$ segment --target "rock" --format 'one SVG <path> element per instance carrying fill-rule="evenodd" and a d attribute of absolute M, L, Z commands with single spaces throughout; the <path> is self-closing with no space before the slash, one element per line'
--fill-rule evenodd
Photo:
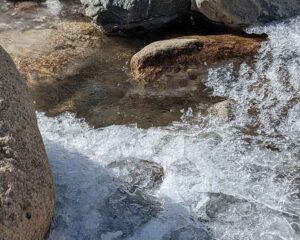
<path fill-rule="evenodd" d="M 234 101 L 232 100 L 226 100 L 215 104 L 208 109 L 208 114 L 215 116 L 226 121 L 230 121 L 230 120 L 232 117 L 232 107 L 234 103 Z"/>
<path fill-rule="evenodd" d="M 131 69 L 133 77 L 138 81 L 149 82 L 156 80 L 164 74 L 172 72 L 177 72 L 191 68 L 207 68 L 208 65 L 230 59 L 243 58 L 253 56 L 257 53 L 264 38 L 256 36 L 257 37 L 243 37 L 231 35 L 218 35 L 214 36 L 192 36 L 155 42 L 147 46 L 133 56 L 131 60 Z M 193 79 L 197 73 L 197 71 L 188 71 L 189 77 Z"/>
<path fill-rule="evenodd" d="M 101 35 L 89 21 L 85 22 L 77 21 L 62 21 L 58 22 L 54 21 L 51 27 L 43 29 L 32 29 L 24 31 L 13 30 L 0 33 L 0 42 L 12 57 L 16 64 L 22 76 L 26 81 L 30 89 L 34 94 L 35 99 L 41 99 L 37 107 L 42 107 L 48 105 L 49 101 L 53 103 L 53 109 L 49 109 L 52 115 L 58 114 L 67 110 L 74 110 L 74 99 L 80 98 L 77 93 L 78 87 L 83 80 L 85 74 L 82 69 L 86 59 L 93 55 L 102 43 Z M 131 56 L 128 54 L 127 58 Z"/>
<path fill-rule="evenodd" d="M 225 1 L 221 0 L 192 0 L 192 9 L 198 11 L 203 14 L 208 18 L 213 21 L 225 24 L 225 25 L 236 28 L 242 27 L 257 22 L 264 22 L 271 21 L 294 16 L 300 13 L 300 0 L 232 0 Z"/>
<path fill-rule="evenodd" d="M 134 159 L 135 160 L 126 160 L 115 162 L 113 162 L 107 166 L 112 169 L 113 169 L 114 173 L 119 176 L 122 180 L 127 192 L 133 193 L 137 190 L 151 192 L 155 190 L 162 184 L 164 176 L 164 170 L 162 166 L 157 163 L 151 161 Z"/>
<path fill-rule="evenodd" d="M 162 209 L 162 202 L 157 198 L 156 192 L 162 184 L 164 176 L 164 168 L 159 164 L 148 160 L 130 159 L 114 162 L 108 165 L 108 166 L 118 178 L 120 180 L 118 188 L 106 200 L 104 205 L 100 210 L 103 220 L 101 226 L 105 228 L 99 230 L 106 233 L 102 235 L 102 239 L 110 233 L 118 233 L 122 239 L 132 235 L 141 227 L 159 214 Z M 114 179 L 115 183 L 118 180 Z"/>
<path fill-rule="evenodd" d="M 193 226 L 191 225 L 187 225 L 189 226 L 182 227 L 178 229 L 168 232 L 163 236 L 162 240 L 211 240 L 215 239 L 212 235 L 211 231 L 204 226 L 204 224 L 202 228 Z"/>
<path fill-rule="evenodd" d="M 41 136 L 38 129 L 35 113 L 31 97 L 25 83 L 19 75 L 13 62 L 7 53 L 0 46 L 0 240 L 35 240 L 44 239 L 46 233 L 51 222 L 54 208 L 54 187 L 50 168 L 45 151 Z"/>
<path fill-rule="evenodd" d="M 23 1 L 25 2 L 20 2 L 16 3 L 15 8 L 16 12 L 19 13 L 17 12 L 29 11 L 33 11 L 37 9 L 40 5 L 38 2 L 30 1 Z"/>
<path fill-rule="evenodd" d="M 150 1 L 132 0 L 81 0 L 81 1 L 85 8 L 86 15 L 92 18 L 96 24 L 100 26 L 101 30 L 107 33 L 127 34 L 130 33 L 140 33 L 163 27 L 187 15 L 190 10 L 190 0 L 154 0 Z"/>

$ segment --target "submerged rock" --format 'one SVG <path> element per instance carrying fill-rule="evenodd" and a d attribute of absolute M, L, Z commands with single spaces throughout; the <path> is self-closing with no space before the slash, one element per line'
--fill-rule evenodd
<path fill-rule="evenodd" d="M 49 227 L 52 217 L 54 206 L 54 190 L 50 167 L 48 163 L 43 143 L 38 129 L 32 101 L 25 83 L 20 77 L 13 62 L 4 50 L 0 47 L 0 240 L 21 240 L 43 239 Z"/>
<path fill-rule="evenodd" d="M 176 73 L 182 70 L 186 70 L 190 78 L 195 78 L 195 74 L 208 66 L 225 60 L 241 58 L 251 57 L 258 53 L 261 43 L 264 38 L 260 37 L 243 37 L 231 35 L 217 35 L 215 36 L 191 36 L 155 42 L 147 46 L 133 56 L 131 60 L 131 69 L 133 77 L 138 81 L 149 82 L 159 79 L 164 74 L 174 72 Z M 191 74 L 190 69 L 192 68 L 198 69 Z"/>
<path fill-rule="evenodd" d="M 35 1 L 21 1 L 17 3 L 15 7 L 17 13 L 20 12 L 25 11 L 29 11 L 38 10 L 36 9 L 40 6 L 39 2 Z"/>
<path fill-rule="evenodd" d="M 64 111 L 70 111 L 74 109 L 73 99 L 70 97 L 79 98 L 77 90 L 83 80 L 85 74 L 83 69 L 86 60 L 102 42 L 100 36 L 94 27 L 90 22 L 80 21 L 62 21 L 58 23 L 54 21 L 53 26 L 43 29 L 32 29 L 24 31 L 20 31 L 16 30 L 4 32 L 0 35 L 0 41 L 7 50 L 14 60 L 18 68 L 34 95 L 35 99 L 43 99 L 37 104 L 37 108 L 42 107 L 50 102 L 55 106 L 49 111 L 54 114 L 58 114 Z M 14 39 L 13 44 L 11 44 L 11 39 Z"/>
<path fill-rule="evenodd" d="M 226 100 L 215 104 L 208 109 L 208 114 L 215 116 L 226 121 L 230 121 L 230 120 L 232 117 L 232 107 L 234 103 L 234 101 L 232 100 Z"/>
<path fill-rule="evenodd" d="M 168 233 L 163 236 L 162 240 L 213 240 L 214 238 L 208 229 L 206 229 L 203 225 L 203 228 L 197 228 L 193 226 L 186 226 Z"/>
<path fill-rule="evenodd" d="M 86 10 L 86 15 L 92 18 L 96 24 L 100 26 L 103 31 L 107 33 L 115 33 L 122 34 L 130 32 L 131 33 L 139 33 L 163 27 L 187 15 L 190 9 L 190 0 L 154 0 L 150 1 L 130 0 L 115 0 L 111 1 L 107 0 L 81 0 Z"/>
<path fill-rule="evenodd" d="M 136 82 L 131 79 L 127 63 L 135 52 L 145 45 L 141 39 L 119 38 L 112 38 L 100 33 L 88 19 L 84 18 L 75 20 L 52 21 L 49 27 L 38 29 L 4 31 L 0 33 L 0 42 L 13 58 L 19 70 L 31 89 L 37 109 L 44 112 L 49 116 L 56 116 L 66 111 L 76 113 L 78 117 L 86 119 L 89 124 L 97 128 L 114 124 L 118 125 L 132 123 L 136 123 L 140 127 L 146 128 L 154 126 L 163 126 L 180 119 L 182 114 L 180 110 L 194 105 L 198 100 L 200 94 L 196 93 L 187 99 L 186 92 L 190 95 L 192 86 L 188 85 L 186 90 L 173 84 L 173 88 L 166 87 L 166 91 L 160 92 L 149 89 L 143 89 Z M 211 102 L 211 99 L 201 97 L 201 102 Z M 182 80 L 178 75 L 179 81 L 186 82 L 184 75 Z"/>
<path fill-rule="evenodd" d="M 192 0 L 192 9 L 198 11 L 203 14 L 208 18 L 213 21 L 225 24 L 225 25 L 236 28 L 242 27 L 257 22 L 263 22 L 277 20 L 281 18 L 285 18 L 294 16 L 300 13 L 300 2 L 297 0 L 256 0 L 252 1 L 246 0 L 230 0 L 226 1 L 220 0 Z"/>
<path fill-rule="evenodd" d="M 109 168 L 113 169 L 122 180 L 126 189 L 132 193 L 138 190 L 146 191 L 151 192 L 155 191 L 161 184 L 163 180 L 164 176 L 164 170 L 162 166 L 157 163 L 151 161 L 143 160 L 123 160 L 125 161 L 114 162 L 109 165 Z"/>
<path fill-rule="evenodd" d="M 146 223 L 157 216 L 162 209 L 162 204 L 156 196 L 155 193 L 163 182 L 164 174 L 163 167 L 157 163 L 145 160 L 134 159 L 111 163 L 108 167 L 112 169 L 118 179 L 120 179 L 120 184 L 116 191 L 106 200 L 104 205 L 100 211 L 103 216 L 102 229 L 100 229 L 102 239 L 113 233 L 116 235 L 114 239 L 118 239 L 130 236 L 139 228 Z"/>

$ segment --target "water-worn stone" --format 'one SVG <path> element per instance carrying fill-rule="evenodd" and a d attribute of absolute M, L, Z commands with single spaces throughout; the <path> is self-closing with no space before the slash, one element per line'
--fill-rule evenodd
<path fill-rule="evenodd" d="M 164 74 L 188 69 L 189 67 L 200 68 L 204 67 L 205 68 L 211 64 L 230 59 L 243 58 L 253 56 L 258 52 L 261 42 L 266 38 L 258 36 L 245 37 L 230 35 L 218 35 L 214 36 L 192 36 L 155 42 L 147 46 L 133 56 L 131 60 L 131 69 L 133 77 L 138 81 L 147 82 L 153 81 L 159 78 Z"/>
<path fill-rule="evenodd" d="M 140 33 L 146 31 L 153 30 L 162 27 L 187 15 L 190 9 L 190 0 L 153 0 L 149 1 L 141 0 L 81 0 L 86 10 L 86 15 L 92 18 L 96 24 L 100 26 L 103 31 L 107 33 L 115 33 L 122 34 L 130 32 L 131 33 Z"/>
<path fill-rule="evenodd" d="M 231 27 L 237 28 L 251 24 L 257 22 L 264 22 L 276 20 L 281 18 L 285 18 L 294 16 L 300 14 L 300 0 L 226 0 L 228 1 L 220 0 L 192 0 L 192 10 L 196 10 L 203 14 L 208 18 L 215 22 L 219 22 Z"/>
<path fill-rule="evenodd" d="M 50 167 L 47 158 L 41 136 L 38 129 L 33 104 L 26 85 L 19 75 L 13 62 L 7 53 L 0 46 L 0 240 L 36 240 L 43 239 L 49 227 L 51 221 L 54 208 L 54 190 Z"/>

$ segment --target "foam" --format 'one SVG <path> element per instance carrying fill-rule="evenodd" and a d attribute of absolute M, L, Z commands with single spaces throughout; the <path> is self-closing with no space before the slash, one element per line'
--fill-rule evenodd
<path fill-rule="evenodd" d="M 223 67 L 211 70 L 205 84 L 214 89 L 214 94 L 232 99 L 236 102 L 233 112 L 235 119 L 229 123 L 213 117 L 208 118 L 189 111 L 183 114 L 182 121 L 166 127 L 145 129 L 140 129 L 135 126 L 112 126 L 100 129 L 92 129 L 85 122 L 68 113 L 55 118 L 49 118 L 38 112 L 38 120 L 54 174 L 57 192 L 57 204 L 55 220 L 49 239 L 129 239 L 133 240 L 172 239 L 215 239 L 272 240 L 276 239 L 295 240 L 300 239 L 300 203 L 299 196 L 300 158 L 300 106 L 299 102 L 300 70 L 300 17 L 283 22 L 274 23 L 267 26 L 258 26 L 248 29 L 249 32 L 267 32 L 270 40 L 263 46 L 255 64 L 251 67 L 245 63 L 240 66 L 236 77 L 233 63 Z M 138 162 L 142 160 L 152 161 L 163 167 L 165 176 L 160 188 L 149 191 L 145 188 L 142 193 L 119 192 L 126 181 L 132 177 L 109 167 L 113 162 Z M 249 109 L 257 109 L 254 114 Z"/>

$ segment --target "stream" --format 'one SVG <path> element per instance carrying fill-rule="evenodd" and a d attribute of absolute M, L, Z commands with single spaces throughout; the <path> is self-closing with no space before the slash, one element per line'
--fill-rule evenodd
<path fill-rule="evenodd" d="M 167 101 L 158 94 L 143 96 L 134 97 L 138 88 L 131 81 L 128 71 L 128 55 L 145 45 L 145 40 L 112 39 L 111 43 L 119 46 L 116 51 L 128 51 L 112 65 L 105 63 L 98 57 L 96 62 L 100 67 L 92 71 L 92 76 L 84 75 L 85 79 L 76 90 L 85 96 L 77 101 L 76 110 L 52 115 L 47 112 L 53 102 L 49 101 L 48 106 L 43 109 L 45 101 L 40 93 L 33 93 L 37 106 L 38 121 L 54 176 L 56 191 L 56 211 L 48 240 L 192 240 L 300 240 L 300 17 L 292 19 L 249 27 L 245 30 L 250 33 L 268 33 L 268 41 L 263 44 L 258 55 L 252 64 L 244 62 L 238 65 L 229 62 L 209 70 L 202 82 L 207 89 L 211 89 L 207 94 L 183 101 L 187 96 L 168 96 Z M 231 112 L 230 121 L 206 113 L 205 109 L 220 99 L 230 99 L 234 102 Z M 0 12 L 6 16 L 0 25 L 0 45 L 3 32 L 27 29 L 22 23 L 9 23 L 10 4 Z M 97 54 L 105 57 L 113 51 L 104 44 L 99 47 Z M 64 17 L 57 14 L 63 12 L 63 7 L 58 10 L 54 6 L 50 11 L 59 19 Z M 125 92 L 111 96 L 111 88 L 115 92 L 118 86 Z M 122 119 L 113 118 L 118 111 L 124 111 Z M 58 1 L 46 1 L 52 7 Z M 102 101 L 109 106 L 103 111 Z M 107 72 L 102 73 L 105 66 L 110 66 Z M 47 28 L 47 17 L 42 28 Z M 32 23 L 30 16 L 27 21 Z M 112 85 L 108 86 L 111 78 Z"/>

